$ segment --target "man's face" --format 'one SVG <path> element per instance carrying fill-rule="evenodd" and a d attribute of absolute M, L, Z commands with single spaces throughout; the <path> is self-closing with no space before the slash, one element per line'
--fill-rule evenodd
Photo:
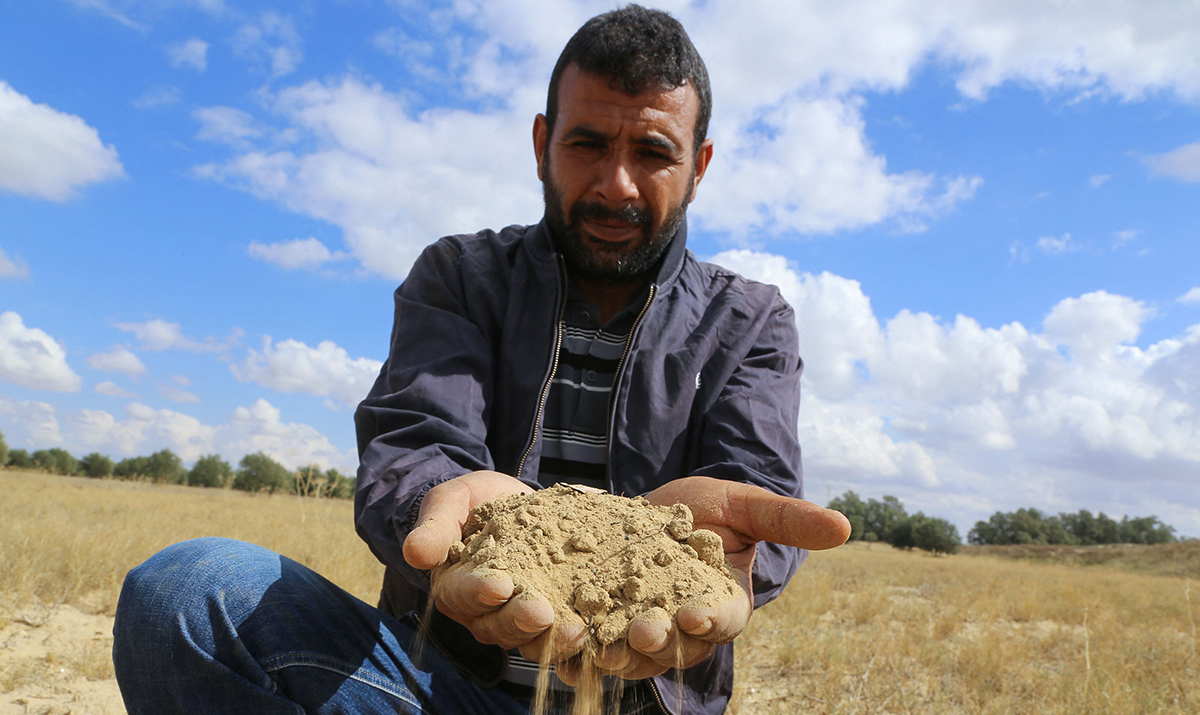
<path fill-rule="evenodd" d="M 547 225 L 571 268 L 587 278 L 617 280 L 633 278 L 647 272 L 660 257 L 681 222 L 712 154 L 712 143 L 706 140 L 699 153 L 693 150 L 693 133 L 700 101 L 691 85 L 630 95 L 610 85 L 609 78 L 586 73 L 571 64 L 560 77 L 558 114 L 552 136 L 547 130 L 544 116 L 539 115 L 533 128 L 539 175 L 543 182 Z"/>

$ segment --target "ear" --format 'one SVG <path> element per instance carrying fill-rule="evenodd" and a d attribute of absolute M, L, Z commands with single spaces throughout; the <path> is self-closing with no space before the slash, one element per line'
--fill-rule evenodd
<path fill-rule="evenodd" d="M 533 141 L 535 153 L 535 159 L 537 163 L 537 172 L 539 180 L 544 181 L 544 173 L 543 160 L 548 138 L 547 131 L 547 123 L 545 115 L 537 114 L 533 127 Z"/>
<path fill-rule="evenodd" d="M 691 201 L 695 199 L 696 191 L 706 171 L 713 154 L 713 149 L 714 145 L 712 139 L 706 139 L 702 144 L 699 150 L 694 157 L 695 167 Z"/>

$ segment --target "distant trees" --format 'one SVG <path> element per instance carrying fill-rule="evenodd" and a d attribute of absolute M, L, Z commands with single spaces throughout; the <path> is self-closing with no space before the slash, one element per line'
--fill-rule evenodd
<path fill-rule="evenodd" d="M 341 474 L 335 469 L 322 470 L 319 465 L 310 464 L 296 470 L 293 476 L 292 492 L 300 495 L 331 498 L 353 498 L 353 492 L 354 480 Z"/>
<path fill-rule="evenodd" d="M 839 511 L 846 515 L 851 524 L 851 540 L 882 541 L 898 548 L 916 548 L 937 553 L 953 554 L 958 550 L 961 540 L 956 527 L 944 519 L 927 516 L 920 512 L 909 516 L 900 500 L 893 496 L 884 496 L 882 500 L 871 499 L 865 502 L 852 490 L 829 502 L 828 507 Z"/>
<path fill-rule="evenodd" d="M 95 478 L 103 478 L 112 476 L 115 466 L 112 460 L 108 457 L 97 452 L 94 452 L 87 455 L 80 460 L 79 467 L 79 472 L 84 476 Z"/>
<path fill-rule="evenodd" d="M 261 451 L 243 457 L 239 463 L 239 467 L 234 479 L 232 488 L 252 492 L 258 492 L 265 491 L 269 494 L 286 489 L 293 484 L 293 478 L 290 472 L 282 465 Z"/>
<path fill-rule="evenodd" d="M 986 521 L 978 521 L 968 534 L 968 543 L 979 545 L 1046 544 L 1079 545 L 1113 544 L 1117 543 L 1146 544 L 1171 543 L 1177 541 L 1174 528 L 1163 523 L 1155 516 L 1130 518 L 1126 516 L 1119 522 L 1101 512 L 1095 515 L 1086 510 L 1050 516 L 1032 507 L 1009 512 L 996 512 Z"/>
<path fill-rule="evenodd" d="M 62 448 L 53 448 L 48 450 L 38 450 L 32 453 L 33 468 L 39 469 L 54 474 L 69 475 L 74 474 L 78 466 L 78 460 Z"/>
<path fill-rule="evenodd" d="M 137 456 L 123 459 L 116 464 L 114 470 L 114 476 L 125 479 L 135 479 L 143 477 L 147 474 L 148 466 L 148 458 L 144 456 Z"/>
<path fill-rule="evenodd" d="M 35 466 L 31 456 L 27 450 L 21 449 L 11 449 L 8 454 L 8 466 L 25 469 L 33 469 Z"/>
<path fill-rule="evenodd" d="M 230 464 L 215 454 L 211 454 L 200 457 L 189 472 L 187 478 L 187 485 L 214 488 L 224 487 L 230 483 L 233 473 Z"/>
<path fill-rule="evenodd" d="M 40 449 L 31 453 L 22 449 L 9 449 L 0 432 L 0 467 L 7 466 L 25 469 L 38 469 L 55 474 L 135 480 L 213 488 L 232 488 L 252 492 L 281 492 L 313 497 L 346 499 L 353 498 L 355 480 L 332 468 L 323 470 L 318 464 L 308 464 L 293 472 L 263 452 L 245 455 L 239 463 L 236 471 L 217 454 L 202 455 L 189 469 L 185 469 L 181 458 L 168 448 L 149 455 L 124 458 L 115 463 L 111 458 L 98 452 L 92 452 L 78 460 L 62 448 Z"/>
<path fill-rule="evenodd" d="M 183 467 L 181 458 L 169 449 L 163 449 L 150 455 L 147 459 L 145 476 L 154 482 L 159 483 L 179 484 L 185 482 L 186 472 Z"/>

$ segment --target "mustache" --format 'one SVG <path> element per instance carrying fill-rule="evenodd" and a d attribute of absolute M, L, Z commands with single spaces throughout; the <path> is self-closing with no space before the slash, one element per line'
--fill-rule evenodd
<path fill-rule="evenodd" d="M 571 223 L 575 224 L 582 219 L 599 220 L 616 220 L 643 226 L 652 226 L 653 218 L 652 213 L 647 209 L 640 209 L 631 205 L 626 205 L 616 210 L 594 201 L 579 201 L 571 210 Z"/>

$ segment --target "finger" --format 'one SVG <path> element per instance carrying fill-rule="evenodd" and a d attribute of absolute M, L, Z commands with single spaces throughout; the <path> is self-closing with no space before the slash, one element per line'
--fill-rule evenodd
<path fill-rule="evenodd" d="M 664 620 L 651 610 L 634 618 L 630 624 L 627 637 L 628 644 L 632 649 L 661 666 L 687 668 L 709 656 L 716 645 L 681 632 L 668 618 Z"/>
<path fill-rule="evenodd" d="M 843 514 L 808 501 L 782 496 L 758 486 L 706 477 L 690 477 L 669 483 L 667 487 L 680 483 L 678 488 L 666 489 L 658 498 L 678 496 L 678 500 L 691 508 L 697 526 L 712 524 L 727 527 L 745 536 L 748 541 L 765 541 L 812 550 L 821 550 L 839 546 L 849 538 L 850 524 Z"/>
<path fill-rule="evenodd" d="M 748 622 L 751 612 L 751 605 L 748 599 L 740 597 L 727 602 L 716 608 L 707 607 L 703 608 L 684 607 L 679 609 L 675 615 L 677 626 L 683 633 L 701 640 L 717 644 L 728 643 L 741 634 Z"/>
<path fill-rule="evenodd" d="M 674 666 L 658 663 L 648 656 L 631 650 L 631 655 L 626 667 L 619 671 L 605 671 L 612 675 L 616 675 L 627 680 L 639 680 L 663 674 Z"/>
<path fill-rule="evenodd" d="M 559 663 L 577 655 L 582 651 L 588 636 L 588 630 L 580 623 L 561 621 L 551 630 L 544 632 L 518 647 L 522 656 L 536 662 Z"/>
<path fill-rule="evenodd" d="M 419 513 L 417 525 L 406 537 L 402 546 L 404 557 L 409 564 L 418 569 L 433 569 L 445 562 L 450 545 L 462 538 L 462 530 L 471 506 L 471 491 L 469 485 L 458 480 L 450 480 L 431 489 L 423 499 Z"/>
<path fill-rule="evenodd" d="M 595 667 L 608 674 L 621 675 L 634 664 L 635 656 L 641 656 L 627 646 L 626 641 L 618 641 L 608 645 L 601 645 L 594 654 L 592 660 Z"/>
<path fill-rule="evenodd" d="M 555 673 L 559 679 L 573 688 L 578 687 L 581 679 L 582 670 L 581 663 L 581 657 L 578 655 L 567 660 L 560 662 L 555 665 Z"/>
<path fill-rule="evenodd" d="M 500 608 L 513 596 L 514 587 L 511 577 L 504 571 L 487 569 L 472 571 L 455 566 L 440 573 L 433 584 L 433 593 L 438 609 L 448 616 L 460 622 L 476 618 Z"/>
<path fill-rule="evenodd" d="M 635 650 L 629 646 L 627 641 L 619 641 L 612 644 L 600 647 L 592 657 L 593 665 L 605 674 L 618 676 L 630 680 L 637 680 L 662 674 L 670 668 L 666 665 L 658 663 L 648 656 Z"/>
<path fill-rule="evenodd" d="M 476 639 L 482 643 L 501 646 L 507 649 L 521 646 L 552 626 L 554 622 L 554 609 L 544 597 L 521 594 L 511 599 L 497 610 L 482 615 L 471 622 L 469 627 Z"/>

